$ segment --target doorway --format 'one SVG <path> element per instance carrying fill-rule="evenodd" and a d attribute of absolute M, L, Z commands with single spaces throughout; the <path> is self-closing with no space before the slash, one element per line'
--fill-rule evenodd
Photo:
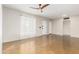
<path fill-rule="evenodd" d="M 48 24 L 47 20 L 42 20 L 42 33 L 43 35 L 48 33 Z"/>
<path fill-rule="evenodd" d="M 70 50 L 70 46 L 71 48 L 70 44 L 71 34 L 70 33 L 71 27 L 71 23 L 70 19 L 63 19 L 63 44 L 64 50 Z"/>

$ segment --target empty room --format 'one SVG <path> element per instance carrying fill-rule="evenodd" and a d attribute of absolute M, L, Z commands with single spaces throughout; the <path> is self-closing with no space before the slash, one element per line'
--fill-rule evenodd
<path fill-rule="evenodd" d="M 3 4 L 2 7 L 2 14 L 3 18 L 2 22 L 3 20 L 2 26 L 3 24 L 2 29 L 3 29 L 2 36 L 3 36 L 2 39 L 2 53 L 5 54 L 79 54 L 79 4 Z"/>

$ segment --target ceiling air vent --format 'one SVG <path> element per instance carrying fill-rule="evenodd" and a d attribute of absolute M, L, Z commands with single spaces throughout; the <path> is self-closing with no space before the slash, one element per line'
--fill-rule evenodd
<path fill-rule="evenodd" d="M 69 17 L 64 17 L 64 20 L 69 19 L 71 18 Z"/>

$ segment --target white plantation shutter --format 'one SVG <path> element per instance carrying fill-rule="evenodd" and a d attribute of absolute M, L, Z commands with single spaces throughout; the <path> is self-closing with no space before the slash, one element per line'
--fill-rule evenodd
<path fill-rule="evenodd" d="M 35 28 L 36 30 L 36 19 L 32 16 L 21 16 L 21 35 L 24 36 L 30 36 L 35 35 L 36 31 Z"/>

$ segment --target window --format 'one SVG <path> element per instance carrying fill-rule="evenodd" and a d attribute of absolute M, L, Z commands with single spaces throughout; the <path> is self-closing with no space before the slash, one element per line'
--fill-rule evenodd
<path fill-rule="evenodd" d="M 21 16 L 21 36 L 27 36 L 25 37 L 29 36 L 32 36 L 36 34 L 36 19 L 32 16 Z"/>

